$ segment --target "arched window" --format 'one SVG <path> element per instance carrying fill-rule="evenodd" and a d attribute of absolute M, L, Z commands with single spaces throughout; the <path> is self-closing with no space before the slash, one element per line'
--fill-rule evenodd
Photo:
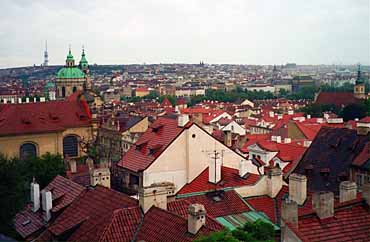
<path fill-rule="evenodd" d="M 63 85 L 62 90 L 62 97 L 65 97 L 66 93 L 65 87 Z"/>
<path fill-rule="evenodd" d="M 65 136 L 63 140 L 63 152 L 64 156 L 68 155 L 70 157 L 77 157 L 78 155 L 78 137 L 73 135 L 67 135 L 69 136 Z"/>
<path fill-rule="evenodd" d="M 77 91 L 77 87 L 75 86 L 73 86 L 73 91 L 72 89 L 73 93 Z"/>
<path fill-rule="evenodd" d="M 20 157 L 21 159 L 25 159 L 35 157 L 37 156 L 37 148 L 35 144 L 33 143 L 25 143 L 20 146 Z"/>

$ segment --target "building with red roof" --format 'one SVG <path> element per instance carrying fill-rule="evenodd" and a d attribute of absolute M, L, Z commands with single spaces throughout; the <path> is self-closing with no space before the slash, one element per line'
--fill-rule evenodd
<path fill-rule="evenodd" d="M 79 144 L 80 140 L 86 142 L 92 139 L 92 126 L 90 110 L 87 104 L 84 100 L 75 100 L 42 102 L 18 104 L 6 104 L 0 105 L 0 152 L 10 157 L 16 156 L 22 157 L 42 155 L 48 152 L 54 154 L 60 154 L 71 157 L 78 157 L 84 154 Z"/>
<path fill-rule="evenodd" d="M 333 104 L 339 107 L 343 107 L 348 105 L 351 104 L 359 103 L 361 99 L 357 99 L 352 92 L 321 92 L 316 96 L 315 101 L 316 104 L 325 105 L 331 105 Z"/>

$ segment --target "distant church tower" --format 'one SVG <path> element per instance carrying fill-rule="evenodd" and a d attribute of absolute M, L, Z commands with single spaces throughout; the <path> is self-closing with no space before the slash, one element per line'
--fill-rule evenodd
<path fill-rule="evenodd" d="M 366 98 L 365 91 L 365 86 L 364 81 L 361 76 L 361 67 L 359 64 L 358 69 L 356 82 L 354 88 L 354 97 L 358 99 L 364 99 Z"/>
<path fill-rule="evenodd" d="M 44 61 L 43 66 L 48 66 L 49 61 L 48 60 L 48 53 L 47 46 L 47 42 L 46 40 L 45 46 L 44 57 Z"/>

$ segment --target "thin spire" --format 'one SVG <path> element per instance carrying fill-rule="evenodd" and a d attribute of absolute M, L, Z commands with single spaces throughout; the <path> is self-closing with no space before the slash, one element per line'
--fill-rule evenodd
<path fill-rule="evenodd" d="M 82 45 L 82 55 L 85 55 L 84 49 L 84 45 Z"/>
<path fill-rule="evenodd" d="M 47 39 L 45 42 L 45 51 L 47 51 Z"/>
<path fill-rule="evenodd" d="M 71 44 L 69 44 L 69 54 L 71 54 Z"/>

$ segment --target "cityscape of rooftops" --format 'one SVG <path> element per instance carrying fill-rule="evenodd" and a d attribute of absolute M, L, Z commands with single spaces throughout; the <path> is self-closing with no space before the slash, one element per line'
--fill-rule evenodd
<path fill-rule="evenodd" d="M 366 0 L 216 0 L 68 1 L 32 0 L 1 0 L 0 25 L 0 241 L 178 242 L 309 241 L 370 241 L 370 2 Z"/>

